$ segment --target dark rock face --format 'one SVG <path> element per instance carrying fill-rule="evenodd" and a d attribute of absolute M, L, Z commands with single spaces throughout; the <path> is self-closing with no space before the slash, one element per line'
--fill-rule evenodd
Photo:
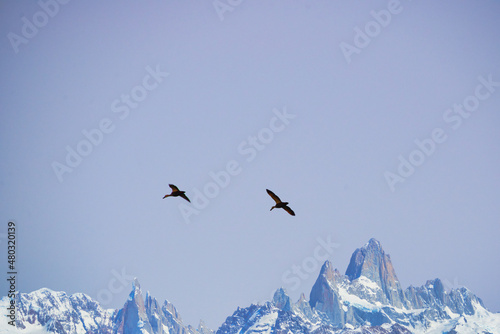
<path fill-rule="evenodd" d="M 286 311 L 291 311 L 291 301 L 290 299 L 283 288 L 279 288 L 275 293 L 273 297 L 273 302 L 276 306 L 278 308 L 283 311 L 288 312 Z"/>
<path fill-rule="evenodd" d="M 128 300 L 119 312 L 117 316 L 117 329 L 115 333 L 121 334 L 125 333 L 136 334 L 142 334 L 144 330 L 150 333 L 153 332 L 151 325 L 148 318 L 139 282 L 135 278 L 133 285 L 133 289 L 129 296 Z"/>
<path fill-rule="evenodd" d="M 389 256 L 384 251 L 378 241 L 372 238 L 365 246 L 355 251 L 352 256 L 345 275 L 352 281 L 363 276 L 374 282 L 382 289 L 383 295 L 379 297 L 393 306 L 400 308 L 404 306 L 404 295 L 398 279 Z"/>
<path fill-rule="evenodd" d="M 339 272 L 335 269 L 334 271 L 332 264 L 327 260 L 322 267 L 318 278 L 313 286 L 310 295 L 310 306 L 326 314 L 331 320 L 334 325 L 340 327 L 345 324 L 344 312 L 340 300 L 339 292 L 337 286 L 342 283 L 343 279 Z"/>

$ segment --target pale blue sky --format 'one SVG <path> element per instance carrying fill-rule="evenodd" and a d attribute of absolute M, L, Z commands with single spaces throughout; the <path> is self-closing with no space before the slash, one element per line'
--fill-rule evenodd
<path fill-rule="evenodd" d="M 106 307 L 122 307 L 131 286 L 126 277 L 123 284 L 114 278 L 119 271 L 139 278 L 143 289 L 159 299 L 172 301 L 186 322 L 196 326 L 201 317 L 214 330 L 239 306 L 270 299 L 271 292 L 283 285 L 294 300 L 304 291 L 307 297 L 320 269 L 302 272 L 318 263 L 319 237 L 339 244 L 327 257 L 343 273 L 353 251 L 375 236 L 390 255 L 403 288 L 439 277 L 452 288 L 463 284 L 483 299 L 489 309 L 500 312 L 499 265 L 499 190 L 500 86 L 485 87 L 478 78 L 500 82 L 499 58 L 500 4 L 495 1 L 415 1 L 358 3 L 331 1 L 256 2 L 243 1 L 219 16 L 212 2 L 154 0 L 141 2 L 69 1 L 48 17 L 36 1 L 0 2 L 1 61 L 0 94 L 0 220 L 6 222 L 13 219 L 18 223 L 19 288 L 22 293 L 45 287 L 70 293 L 83 292 L 103 302 Z M 233 160 L 239 169 L 222 190 L 186 224 L 180 211 L 181 198 L 162 199 L 173 182 L 191 197 L 212 181 L 210 173 L 222 171 Z M 404 182 L 389 186 L 383 174 L 398 172 L 399 157 L 419 159 L 416 141 L 429 139 L 437 127 L 446 138 Z M 98 128 L 104 122 L 108 131 L 70 173 L 62 173 L 60 183 L 53 169 L 54 161 L 66 165 L 67 148 L 87 150 L 83 132 Z M 369 44 L 351 55 L 349 64 L 340 47 L 342 42 L 354 45 L 356 29 L 372 28 Z M 446 110 L 466 101 L 475 109 L 455 130 Z M 267 187 L 289 203 L 298 216 L 292 217 L 282 210 L 268 212 L 274 201 L 264 192 Z M 389 8 L 395 10 L 385 27 L 378 26 L 371 12 Z M 126 94 L 139 100 L 124 118 Z M 251 138 L 263 139 L 250 162 Z M 286 124 L 273 119 L 284 110 L 293 116 Z M 40 24 L 37 32 L 29 31 L 28 22 Z M 295 265 L 302 269 L 301 275 L 292 272 Z M 159 70 L 156 82 L 149 72 Z"/>

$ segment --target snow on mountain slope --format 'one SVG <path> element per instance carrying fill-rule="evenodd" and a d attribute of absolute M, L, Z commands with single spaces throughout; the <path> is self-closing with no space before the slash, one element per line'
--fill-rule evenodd
<path fill-rule="evenodd" d="M 16 304 L 17 312 L 17 316 L 16 320 L 17 329 L 23 333 L 34 333 L 46 331 L 54 333 L 111 333 L 111 329 L 113 325 L 112 318 L 115 311 L 103 309 L 98 303 L 94 301 L 87 295 L 80 293 L 69 295 L 63 292 L 57 292 L 44 288 L 28 294 L 20 294 Z M 9 299 L 5 296 L 0 302 L 1 308 L 1 312 L 5 314 Z M 13 326 L 2 323 L 0 330 L 7 332 L 12 332 Z"/>

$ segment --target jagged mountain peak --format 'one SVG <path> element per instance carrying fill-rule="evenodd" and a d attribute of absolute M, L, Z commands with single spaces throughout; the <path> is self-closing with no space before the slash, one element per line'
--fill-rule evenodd
<path fill-rule="evenodd" d="M 165 300 L 162 307 L 163 311 L 168 313 L 172 315 L 171 316 L 179 322 L 182 322 L 182 320 L 176 308 L 172 303 L 167 300 Z"/>
<path fill-rule="evenodd" d="M 393 276 L 396 276 L 389 256 L 385 254 L 380 242 L 373 238 L 371 238 L 364 246 L 355 250 L 351 257 L 351 259 L 346 271 L 345 275 L 348 276 L 351 281 L 363 275 L 376 282 L 381 271 L 390 271 Z M 385 264 L 391 264 L 388 266 Z"/>
<path fill-rule="evenodd" d="M 330 272 L 333 272 L 334 269 L 332 263 L 328 260 L 326 260 L 322 266 L 322 267 L 320 271 L 320 275 L 324 275 Z"/>
<path fill-rule="evenodd" d="M 356 249 L 352 255 L 345 274 L 351 281 L 358 279 L 363 276 L 373 282 L 382 289 L 383 295 L 392 306 L 403 307 L 403 292 L 393 266 L 389 255 L 385 253 L 379 241 L 372 238 L 361 248 Z"/>
<path fill-rule="evenodd" d="M 142 293 L 141 286 L 138 279 L 137 278 L 134 278 L 133 282 L 132 280 L 132 288 L 130 294 L 129 292 L 129 296 L 128 300 L 131 301 L 141 297 L 142 300 Z"/>
<path fill-rule="evenodd" d="M 132 289 L 133 291 L 138 290 L 140 291 L 141 290 L 141 286 L 139 281 L 137 277 L 134 277 L 134 278 L 132 282 Z"/>
<path fill-rule="evenodd" d="M 273 304 L 279 309 L 283 311 L 290 311 L 292 303 L 290 298 L 287 294 L 285 289 L 282 287 L 278 289 L 277 289 L 273 297 Z"/>
<path fill-rule="evenodd" d="M 377 239 L 373 238 L 372 238 L 362 247 L 365 248 L 369 248 L 378 249 L 379 251 L 383 251 L 381 244 Z"/>
<path fill-rule="evenodd" d="M 319 277 L 324 277 L 324 279 L 328 282 L 335 282 L 341 275 L 339 271 L 335 268 L 334 268 L 332 263 L 328 260 L 323 264 L 323 265 L 320 271 Z"/>
<path fill-rule="evenodd" d="M 148 316 L 141 289 L 140 284 L 137 278 L 134 278 L 131 291 L 128 299 L 124 306 L 119 312 L 117 316 L 118 322 L 118 329 L 124 333 L 137 334 L 143 333 L 144 330 L 151 332 L 152 330 L 151 324 L 149 323 Z"/>
<path fill-rule="evenodd" d="M 200 320 L 197 330 L 200 334 L 213 334 L 213 330 L 212 330 L 208 328 L 203 320 Z"/>
<path fill-rule="evenodd" d="M 147 291 L 145 301 L 143 298 L 141 288 L 138 280 L 136 277 L 132 284 L 132 289 L 128 300 L 122 309 L 117 312 L 115 328 L 117 330 L 112 334 L 143 334 L 147 333 L 164 334 L 213 334 L 213 331 L 206 327 L 202 320 L 197 329 L 189 325 L 185 326 L 177 310 L 173 304 L 166 300 L 161 304 Z"/>

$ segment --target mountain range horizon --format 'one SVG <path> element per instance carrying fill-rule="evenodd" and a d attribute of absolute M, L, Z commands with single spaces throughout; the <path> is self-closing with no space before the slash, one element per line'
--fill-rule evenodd
<path fill-rule="evenodd" d="M 144 298 L 138 278 L 134 278 L 128 299 L 122 309 L 104 309 L 88 295 L 79 292 L 71 295 L 45 288 L 28 293 L 18 293 L 16 299 L 17 311 L 16 326 L 19 333 L 164 333 L 175 334 L 282 333 L 424 333 L 432 332 L 449 333 L 500 333 L 500 314 L 489 311 L 484 305 L 482 300 L 465 287 L 446 291 L 440 279 L 429 280 L 421 287 L 410 286 L 403 291 L 391 262 L 390 255 L 386 254 L 378 240 L 371 238 L 364 246 L 354 250 L 344 276 L 335 268 L 330 260 L 326 260 L 322 266 L 317 279 L 310 292 L 308 300 L 304 292 L 295 304 L 287 294 L 286 289 L 281 287 L 276 290 L 271 301 L 251 305 L 245 308 L 239 308 L 221 324 L 217 330 L 209 329 L 201 319 L 197 328 L 183 323 L 179 313 L 173 304 L 166 299 L 162 305 L 147 291 Z M 1 312 L 5 311 L 10 300 L 3 296 Z M 2 323 L 0 332 L 10 332 L 13 328 Z"/>

